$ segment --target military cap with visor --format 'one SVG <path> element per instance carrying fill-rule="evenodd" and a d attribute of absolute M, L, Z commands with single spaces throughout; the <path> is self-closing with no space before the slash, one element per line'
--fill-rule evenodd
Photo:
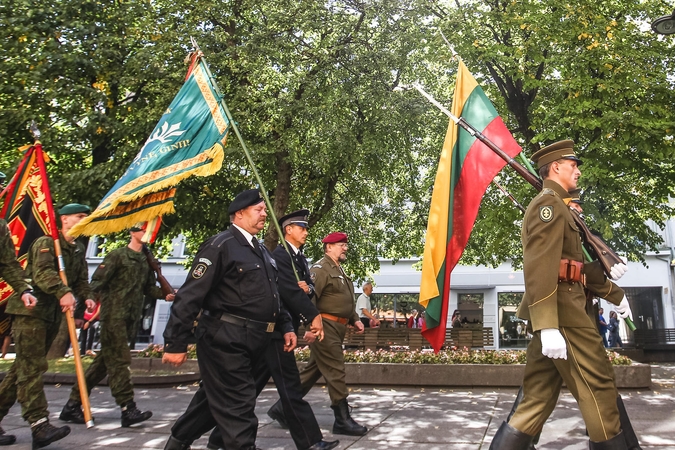
<path fill-rule="evenodd" d="M 340 232 L 335 232 L 328 234 L 322 241 L 322 243 L 337 243 L 344 242 L 344 243 L 348 242 L 348 237 L 346 233 Z"/>
<path fill-rule="evenodd" d="M 241 210 L 257 204 L 264 201 L 261 192 L 257 189 L 249 189 L 251 190 L 246 190 L 238 194 L 235 198 L 230 204 L 228 208 L 228 214 L 233 214 Z"/>
<path fill-rule="evenodd" d="M 72 203 L 64 206 L 59 209 L 58 212 L 60 216 L 68 215 L 84 213 L 89 214 L 91 211 L 90 207 L 86 205 L 76 203 Z"/>
<path fill-rule="evenodd" d="M 308 220 L 309 210 L 305 209 L 301 209 L 290 213 L 286 215 L 279 219 L 279 223 L 282 230 L 287 226 L 292 224 L 300 226 L 304 228 L 308 228 Z"/>
<path fill-rule="evenodd" d="M 581 189 L 577 188 L 570 191 L 569 192 L 570 198 L 570 202 L 571 202 L 579 204 L 583 204 L 583 202 L 580 198 Z"/>
<path fill-rule="evenodd" d="M 575 160 L 578 166 L 583 162 L 578 158 L 574 152 L 574 141 L 570 140 L 562 140 L 549 145 L 539 150 L 532 155 L 532 161 L 540 168 L 548 164 L 561 159 Z"/>

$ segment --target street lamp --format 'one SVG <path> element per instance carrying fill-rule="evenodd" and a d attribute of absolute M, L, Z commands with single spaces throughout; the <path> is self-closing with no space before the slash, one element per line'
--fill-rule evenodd
<path fill-rule="evenodd" d="M 663 16 L 657 19 L 651 24 L 653 31 L 659 34 L 666 35 L 675 34 L 675 9 L 672 15 Z"/>

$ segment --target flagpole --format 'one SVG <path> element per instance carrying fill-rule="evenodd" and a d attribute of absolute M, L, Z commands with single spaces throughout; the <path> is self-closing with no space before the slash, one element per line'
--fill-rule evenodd
<path fill-rule="evenodd" d="M 195 49 L 199 53 L 199 57 L 202 61 L 207 75 L 212 82 L 213 87 L 218 95 L 221 104 L 226 114 L 227 118 L 235 133 L 241 145 L 249 165 L 252 170 L 260 188 L 259 189 L 262 195 L 282 245 L 290 257 L 291 253 L 277 219 L 261 178 L 249 151 L 240 133 L 235 121 L 230 112 L 210 70 L 207 63 L 203 58 L 203 54 L 200 49 L 194 38 L 190 38 Z M 292 256 L 291 263 L 296 280 L 301 281 L 298 274 Z"/>
<path fill-rule="evenodd" d="M 86 427 L 91 428 L 95 426 L 92 417 L 84 372 L 82 365 L 79 344 L 77 337 L 73 313 L 72 309 L 68 309 L 64 314 L 66 318 L 75 364 L 76 373 Z M 50 231 L 54 244 L 55 255 L 58 262 L 59 275 L 63 284 L 67 286 L 68 282 L 65 270 L 65 265 L 58 235 L 58 231 L 54 230 L 55 224 L 55 217 L 52 206 L 51 195 L 47 187 L 45 194 L 49 212 L 52 226 Z M 40 133 L 34 121 L 31 125 L 30 130 L 33 134 L 35 139 L 34 146 L 37 151 L 42 152 L 42 146 L 39 140 Z M 46 175 L 46 168 L 42 165 L 41 169 Z M 45 160 L 38 159 L 38 164 Z M 42 180 L 45 185 L 47 180 Z"/>

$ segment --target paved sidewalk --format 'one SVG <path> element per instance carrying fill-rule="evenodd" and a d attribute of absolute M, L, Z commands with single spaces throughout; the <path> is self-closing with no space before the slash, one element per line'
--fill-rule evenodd
<path fill-rule="evenodd" d="M 326 389 L 318 385 L 307 395 L 327 440 L 340 439 L 339 449 L 365 450 L 394 448 L 398 450 L 487 449 L 492 438 L 502 420 L 506 417 L 516 394 L 516 389 L 486 389 L 362 388 L 354 387 L 350 396 L 354 419 L 370 428 L 368 435 L 358 438 L 330 434 L 333 418 Z M 107 387 L 97 388 L 92 394 L 92 409 L 97 425 L 88 431 L 84 425 L 71 425 L 72 431 L 70 436 L 46 448 L 57 450 L 110 448 L 114 450 L 163 449 L 173 421 L 183 412 L 197 387 L 189 386 L 176 388 L 136 389 L 136 400 L 140 409 L 151 409 L 154 413 L 153 418 L 136 428 L 120 428 L 120 414 Z M 653 390 L 621 391 L 626 407 L 641 440 L 643 449 L 675 450 L 675 366 L 653 366 Z M 587 449 L 584 425 L 575 402 L 569 392 L 564 391 L 553 414 L 545 426 L 538 449 Z M 275 389 L 269 386 L 260 396 L 256 410 L 260 423 L 257 445 L 266 450 L 295 449 L 289 434 L 264 414 L 277 397 Z M 20 416 L 20 405 L 15 405 L 2 423 L 6 431 L 17 435 L 17 444 L 3 448 L 12 449 L 30 449 L 30 432 Z M 46 386 L 53 425 L 62 425 L 57 416 L 68 397 L 71 386 Z M 206 449 L 207 438 L 202 438 L 192 446 L 196 449 Z"/>

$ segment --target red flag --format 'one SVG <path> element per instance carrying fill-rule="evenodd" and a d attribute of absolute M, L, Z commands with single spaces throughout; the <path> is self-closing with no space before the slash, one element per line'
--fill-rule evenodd
<path fill-rule="evenodd" d="M 33 242 L 41 236 L 49 235 L 58 240 L 58 235 L 45 166 L 45 156 L 40 143 L 36 141 L 34 145 L 28 147 L 24 157 L 6 189 L 2 192 L 1 197 L 4 201 L 0 214 L 8 223 L 16 251 L 18 261 L 25 269 L 28 251 Z M 6 303 L 13 291 L 9 285 L 4 279 L 0 278 L 0 312 L 4 313 Z"/>

